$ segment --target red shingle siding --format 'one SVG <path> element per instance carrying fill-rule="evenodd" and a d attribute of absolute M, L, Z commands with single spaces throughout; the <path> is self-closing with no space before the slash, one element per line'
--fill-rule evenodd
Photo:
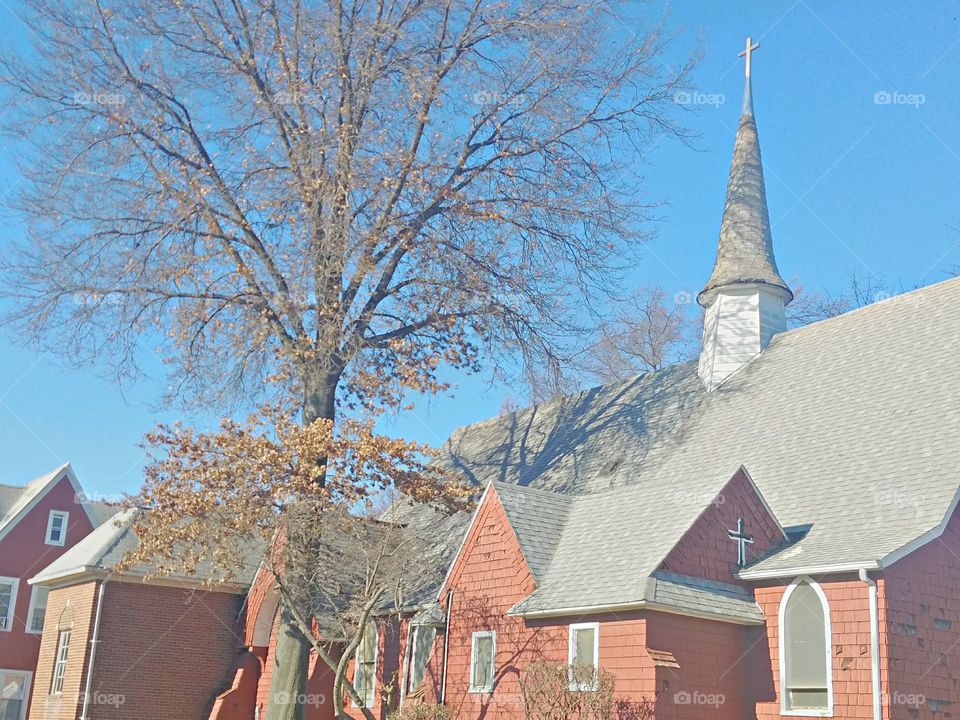
<path fill-rule="evenodd" d="M 834 718 L 872 718 L 870 630 L 868 587 L 857 578 L 850 576 L 831 576 L 818 579 L 819 584 L 827 599 L 830 609 L 834 712 Z M 780 718 L 779 639 L 779 609 L 781 599 L 786 589 L 785 584 L 755 588 L 756 598 L 763 609 L 767 624 L 767 641 L 773 685 L 773 695 L 765 697 L 762 693 L 757 704 L 757 718 Z"/>
<path fill-rule="evenodd" d="M 753 543 L 746 546 L 748 563 L 771 552 L 775 548 L 786 542 L 775 520 L 766 509 L 747 477 L 740 469 L 723 488 L 661 564 L 661 569 L 675 573 L 730 583 L 739 583 L 734 574 L 737 570 L 737 544 L 729 538 L 728 531 L 737 529 L 738 518 L 744 520 L 746 532 L 753 537 Z"/>
<path fill-rule="evenodd" d="M 955 717 L 960 710 L 960 518 L 955 514 L 942 536 L 925 545 L 884 571 L 880 584 L 882 667 L 882 683 L 887 716 L 893 720 Z"/>
<path fill-rule="evenodd" d="M 745 698 L 747 679 L 769 672 L 769 668 L 757 663 L 751 650 L 762 637 L 762 628 L 750 628 L 717 622 L 661 613 L 650 613 L 647 620 L 646 642 L 650 648 L 671 653 L 680 667 L 656 667 L 656 720 L 711 720 L 715 718 L 735 720 L 750 716 Z"/>

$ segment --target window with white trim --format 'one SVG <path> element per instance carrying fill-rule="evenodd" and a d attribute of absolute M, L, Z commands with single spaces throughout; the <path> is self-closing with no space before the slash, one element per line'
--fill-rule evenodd
<path fill-rule="evenodd" d="M 69 513 L 64 511 L 52 510 L 49 515 L 46 537 L 45 543 L 49 545 L 63 546 L 65 544 L 67 532 Z"/>
<path fill-rule="evenodd" d="M 65 673 L 69 656 L 69 650 L 72 632 L 71 630 L 62 630 L 59 634 L 55 664 L 51 688 L 51 694 L 58 694 L 62 693 Z"/>
<path fill-rule="evenodd" d="M 21 720 L 25 719 L 27 700 L 29 695 L 32 673 L 24 671 L 0 670 L 0 717 L 4 720 Z"/>
<path fill-rule="evenodd" d="M 360 643 L 357 648 L 355 656 L 354 688 L 362 701 L 364 706 L 373 709 L 375 697 L 378 633 L 376 622 L 371 620 L 367 623 Z"/>
<path fill-rule="evenodd" d="M 409 687 L 410 692 L 415 690 L 421 683 L 425 674 L 426 667 L 436 636 L 436 628 L 432 626 L 420 625 L 414 626 L 413 633 L 411 667 Z"/>
<path fill-rule="evenodd" d="M 572 691 L 593 691 L 597 689 L 599 676 L 598 671 L 599 623 L 579 623 L 569 625 L 568 655 L 569 675 L 569 686 Z"/>
<path fill-rule="evenodd" d="M 495 655 L 496 635 L 494 631 L 473 632 L 472 639 L 470 672 L 469 693 L 488 693 L 493 691 L 495 672 Z"/>
<path fill-rule="evenodd" d="M 806 715 L 815 714 L 822 715 L 831 713 L 832 703 L 829 608 L 825 597 L 817 584 L 804 578 L 789 585 L 780 605 L 781 648 L 780 669 L 783 690 L 782 695 L 782 708 L 785 713 Z"/>
<path fill-rule="evenodd" d="M 19 583 L 19 579 L 10 577 L 0 577 L 0 631 L 8 631 L 12 630 Z"/>
<path fill-rule="evenodd" d="M 42 633 L 49 591 L 49 589 L 45 587 L 34 585 L 32 589 L 27 619 L 26 631 L 30 633 L 38 634 Z"/>

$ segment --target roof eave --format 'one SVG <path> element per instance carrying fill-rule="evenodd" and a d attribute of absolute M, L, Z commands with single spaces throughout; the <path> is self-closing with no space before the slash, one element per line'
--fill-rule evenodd
<path fill-rule="evenodd" d="M 754 570 L 746 569 L 737 573 L 737 577 L 743 580 L 762 580 L 791 578 L 804 575 L 820 575 L 854 573 L 863 570 L 877 570 L 882 569 L 883 565 L 880 561 L 874 560 L 823 565 L 800 566 L 776 569 L 758 569 Z"/>
<path fill-rule="evenodd" d="M 645 600 L 631 602 L 525 611 L 517 611 L 511 608 L 506 615 L 528 619 L 541 619 L 570 616 L 591 615 L 637 610 L 647 610 L 683 616 L 724 622 L 737 625 L 758 626 L 765 624 L 765 620 L 761 618 L 752 619 L 725 614 L 681 608 Z"/>

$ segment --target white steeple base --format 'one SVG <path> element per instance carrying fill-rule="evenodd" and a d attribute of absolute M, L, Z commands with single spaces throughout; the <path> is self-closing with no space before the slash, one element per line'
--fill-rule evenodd
<path fill-rule="evenodd" d="M 708 390 L 713 390 L 729 376 L 768 346 L 773 335 L 786 329 L 785 308 L 785 292 L 767 285 L 744 284 L 728 286 L 717 289 L 705 312 L 704 327 L 698 372 L 701 379 Z"/>

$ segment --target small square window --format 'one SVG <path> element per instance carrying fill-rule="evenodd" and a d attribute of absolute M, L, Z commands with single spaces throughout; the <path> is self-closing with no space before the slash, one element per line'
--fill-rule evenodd
<path fill-rule="evenodd" d="M 483 631 L 473 633 L 472 639 L 469 693 L 488 693 L 493 691 L 495 672 L 495 631 Z"/>
<path fill-rule="evenodd" d="M 50 545 L 63 546 L 66 540 L 69 513 L 55 510 L 50 512 L 46 536 L 46 544 Z"/>

